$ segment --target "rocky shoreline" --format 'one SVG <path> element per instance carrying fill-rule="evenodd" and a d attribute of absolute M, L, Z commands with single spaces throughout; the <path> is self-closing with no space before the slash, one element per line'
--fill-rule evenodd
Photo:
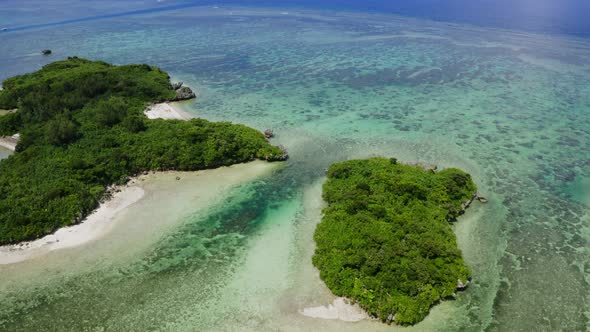
<path fill-rule="evenodd" d="M 196 98 L 196 94 L 192 91 L 192 89 L 186 86 L 183 86 L 184 82 L 179 82 L 175 83 L 171 83 L 171 89 L 175 91 L 176 91 L 176 97 L 169 101 L 181 101 L 188 100 Z"/>

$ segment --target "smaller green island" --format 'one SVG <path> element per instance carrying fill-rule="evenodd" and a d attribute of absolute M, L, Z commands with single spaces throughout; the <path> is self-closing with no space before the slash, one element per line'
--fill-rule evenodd
<path fill-rule="evenodd" d="M 0 245 L 34 239 L 53 232 L 59 228 L 80 222 L 94 210 L 108 195 L 110 186 L 124 183 L 132 176 L 148 171 L 162 171 L 166 170 L 193 171 L 230 165 L 260 159 L 271 161 L 284 160 L 287 154 L 281 148 L 270 145 L 263 133 L 243 125 L 222 122 L 214 123 L 202 119 L 178 120 L 148 119 L 143 112 L 149 103 L 180 100 L 195 97 L 191 90 L 178 84 L 171 84 L 169 75 L 160 69 L 146 64 L 117 66 L 102 62 L 73 57 L 66 60 L 52 63 L 35 72 L 10 78 L 3 82 L 3 89 L 0 93 L 0 109 L 17 111 L 4 112 L 0 119 L 0 136 L 11 136 L 18 133 L 20 138 L 14 154 L 0 162 Z"/>
<path fill-rule="evenodd" d="M 472 274 L 464 261 L 451 225 L 476 196 L 476 187 L 470 175 L 458 169 L 451 168 L 440 171 L 428 170 L 422 167 L 400 164 L 396 159 L 373 158 L 364 160 L 352 160 L 334 164 L 329 168 L 323 190 L 323 198 L 328 204 L 324 211 L 324 217 L 317 227 L 314 236 L 317 247 L 312 262 L 320 270 L 320 277 L 335 295 L 345 297 L 357 303 L 370 315 L 388 323 L 410 325 L 423 321 L 432 306 L 442 300 L 453 298 L 456 291 L 465 289 Z"/>

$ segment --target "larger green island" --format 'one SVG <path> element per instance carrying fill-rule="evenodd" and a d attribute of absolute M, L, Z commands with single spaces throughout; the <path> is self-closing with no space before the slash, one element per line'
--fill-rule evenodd
<path fill-rule="evenodd" d="M 199 119 L 187 121 L 173 120 L 148 120 L 142 112 L 148 103 L 173 100 L 179 97 L 166 72 L 150 65 L 134 65 L 116 66 L 100 61 L 91 61 L 74 57 L 46 65 L 39 71 L 5 80 L 0 95 L 0 109 L 19 109 L 0 116 L 0 137 L 20 133 L 20 139 L 14 154 L 0 162 L 0 244 L 9 244 L 37 238 L 50 233 L 61 227 L 79 222 L 95 209 L 108 193 L 107 188 L 112 185 L 124 183 L 129 177 L 150 170 L 169 170 L 192 171 L 229 165 L 257 159 L 280 160 L 284 158 L 284 151 L 268 143 L 263 134 L 249 127 L 225 122 L 215 123 Z"/>
<path fill-rule="evenodd" d="M 420 167 L 400 164 L 395 159 L 374 158 L 365 160 L 354 160 L 333 164 L 328 171 L 328 179 L 323 188 L 323 197 L 328 206 L 314 236 L 317 246 L 313 260 L 314 265 L 320 270 L 320 277 L 334 294 L 354 300 L 371 315 L 385 322 L 394 322 L 401 325 L 414 324 L 424 319 L 433 305 L 444 299 L 452 297 L 457 290 L 465 288 L 471 274 L 463 259 L 450 223 L 455 220 L 475 197 L 476 187 L 469 174 L 457 169 L 450 168 L 437 172 Z"/>

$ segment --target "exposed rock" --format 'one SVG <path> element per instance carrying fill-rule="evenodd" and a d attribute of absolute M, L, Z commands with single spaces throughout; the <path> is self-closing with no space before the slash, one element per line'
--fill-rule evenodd
<path fill-rule="evenodd" d="M 176 83 L 172 83 L 171 86 L 172 90 L 178 90 L 183 86 L 183 82 L 178 82 Z"/>
<path fill-rule="evenodd" d="M 267 139 L 273 138 L 274 136 L 274 132 L 272 131 L 274 130 L 268 129 L 264 131 L 264 134 Z"/>
<path fill-rule="evenodd" d="M 418 162 L 412 162 L 406 164 L 412 166 L 420 167 L 427 171 L 432 172 L 437 172 L 435 171 L 439 168 L 438 167 L 437 165 L 429 164 Z"/>
<path fill-rule="evenodd" d="M 470 206 L 474 199 L 476 199 L 478 196 L 477 191 L 471 198 L 461 205 L 461 213 L 464 213 L 466 209 Z"/>
<path fill-rule="evenodd" d="M 287 151 L 285 147 L 281 145 L 277 146 L 282 150 L 282 155 L 278 156 L 265 156 L 265 158 L 264 159 L 268 161 L 285 161 L 289 159 L 289 156 Z"/>
<path fill-rule="evenodd" d="M 487 203 L 488 201 L 488 199 L 482 196 L 481 197 L 477 191 L 476 191 L 471 198 L 461 205 L 461 213 L 459 214 L 463 214 L 465 211 L 471 204 L 474 200 L 476 200 L 482 203 Z"/>
<path fill-rule="evenodd" d="M 477 198 L 476 198 L 479 202 L 483 203 L 487 203 L 488 201 L 488 199 L 482 196 L 479 196 L 478 192 L 477 194 L 476 192 Z"/>
<path fill-rule="evenodd" d="M 188 87 L 182 87 L 176 91 L 176 95 L 173 101 L 178 101 L 191 99 L 196 98 L 196 94 Z"/>
<path fill-rule="evenodd" d="M 386 322 L 387 323 L 393 323 L 395 319 L 395 315 L 396 314 L 392 313 L 387 317 Z"/>
<path fill-rule="evenodd" d="M 52 54 L 52 51 L 49 49 L 45 49 L 40 52 L 44 55 L 48 55 Z"/>
<path fill-rule="evenodd" d="M 470 282 L 471 281 L 467 280 L 466 283 L 464 283 L 459 279 L 458 279 L 457 288 L 457 290 L 461 291 L 466 289 L 468 286 Z"/>
<path fill-rule="evenodd" d="M 424 165 L 425 170 L 426 170 L 433 173 L 437 171 L 438 167 L 437 165 Z"/>

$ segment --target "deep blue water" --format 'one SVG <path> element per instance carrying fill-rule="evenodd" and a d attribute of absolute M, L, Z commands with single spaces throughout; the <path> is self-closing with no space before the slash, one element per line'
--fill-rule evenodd
<path fill-rule="evenodd" d="M 277 1 L 261 0 L 255 1 L 234 1 L 240 3 L 273 4 L 307 6 L 325 8 L 380 12 L 430 19 L 440 21 L 458 22 L 509 29 L 514 29 L 541 33 L 560 34 L 568 34 L 582 36 L 590 36 L 590 21 L 587 16 L 590 11 L 590 1 L 584 0 L 281 0 Z"/>
<path fill-rule="evenodd" d="M 0 27 L 17 30 L 29 29 L 68 23 L 161 11 L 176 10 L 180 8 L 205 5 L 248 5 L 265 6 L 317 8 L 378 12 L 449 22 L 461 23 L 547 34 L 562 34 L 583 37 L 590 37 L 590 21 L 586 18 L 590 10 L 590 1 L 586 0 L 376 0 L 192 0 L 147 0 L 101 1 L 102 5 L 97 6 L 88 1 L 76 0 L 49 1 L 29 0 L 0 0 Z M 25 4 L 34 9 L 22 13 L 20 17 L 8 17 L 2 14 L 7 13 L 15 6 L 21 7 Z M 67 10 L 53 11 L 58 3 L 63 10 L 65 1 Z M 103 3 L 113 3 L 109 7 Z"/>

